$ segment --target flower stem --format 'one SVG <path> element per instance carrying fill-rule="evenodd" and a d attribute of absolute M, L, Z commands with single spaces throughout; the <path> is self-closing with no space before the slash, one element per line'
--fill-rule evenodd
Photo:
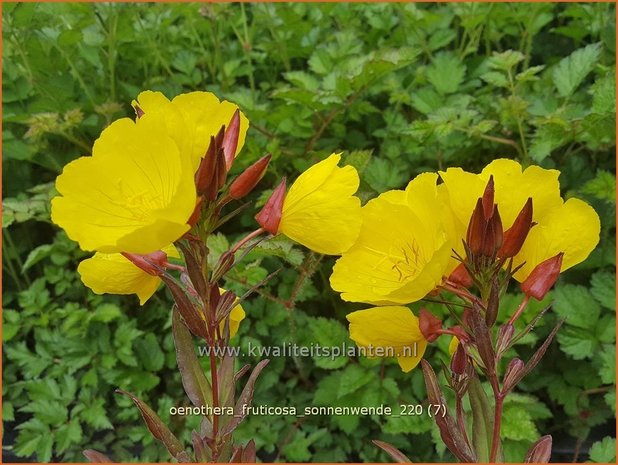
<path fill-rule="evenodd" d="M 500 442 L 500 433 L 502 416 L 504 396 L 498 391 L 494 390 L 495 400 L 495 411 L 493 429 L 493 433 L 491 451 L 489 461 L 490 462 L 495 464 L 497 455 Z"/>
<path fill-rule="evenodd" d="M 512 316 L 509 321 L 508 324 L 513 325 L 514 323 L 519 317 L 526 307 L 529 301 L 530 297 L 526 294 L 524 298 L 522 301 L 519 306 L 517 310 Z"/>
<path fill-rule="evenodd" d="M 216 357 L 215 353 L 211 349 L 210 354 L 210 365 L 212 385 L 213 406 L 216 411 L 219 406 L 219 400 L 218 385 L 217 368 Z M 218 416 L 217 413 L 213 414 L 213 438 L 214 442 L 213 447 L 213 459 L 217 460 L 216 459 L 217 438 L 218 432 Z M 214 340 L 212 345 L 214 346 Z"/>
<path fill-rule="evenodd" d="M 250 233 L 238 242 L 230 249 L 230 253 L 233 254 L 249 241 L 254 238 L 266 231 L 262 228 L 258 228 L 258 229 Z"/>

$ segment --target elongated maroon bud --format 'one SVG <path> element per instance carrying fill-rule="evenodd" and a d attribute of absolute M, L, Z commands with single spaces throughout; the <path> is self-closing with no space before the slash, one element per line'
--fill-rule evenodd
<path fill-rule="evenodd" d="M 487 303 L 486 311 L 485 315 L 486 319 L 486 323 L 488 327 L 492 327 L 496 320 L 499 309 L 500 293 L 500 287 L 497 280 L 495 276 L 491 283 L 491 287 Z"/>
<path fill-rule="evenodd" d="M 233 163 L 238 145 L 240 129 L 240 111 L 237 109 L 234 113 L 226 130 L 223 138 L 222 143 L 226 164 L 226 169 L 228 172 Z"/>
<path fill-rule="evenodd" d="M 495 191 L 494 184 L 493 175 L 491 175 L 487 184 L 484 191 L 482 198 L 482 203 L 485 220 L 489 220 L 492 216 L 494 211 L 495 206 L 494 201 L 494 195 Z"/>
<path fill-rule="evenodd" d="M 201 208 L 203 203 L 204 197 L 200 195 L 197 199 L 195 207 L 193 212 L 187 221 L 187 222 L 190 226 L 194 226 L 196 224 L 199 219 L 201 215 Z"/>
<path fill-rule="evenodd" d="M 502 393 L 505 394 L 514 387 L 521 378 L 521 374 L 525 367 L 524 362 L 518 358 L 513 358 L 509 363 L 506 369 L 503 381 L 503 388 Z"/>
<path fill-rule="evenodd" d="M 250 166 L 231 183 L 229 191 L 229 196 L 233 199 L 241 199 L 252 191 L 265 174 L 272 154 L 268 154 L 260 159 Z"/>
<path fill-rule="evenodd" d="M 488 257 L 493 257 L 502 245 L 503 239 L 503 231 L 501 219 L 497 206 L 494 205 L 492 216 L 488 219 L 483 239 L 482 254 Z"/>
<path fill-rule="evenodd" d="M 477 255 L 482 252 L 487 221 L 484 216 L 482 199 L 479 198 L 473 211 L 467 230 L 467 244 L 472 254 Z"/>
<path fill-rule="evenodd" d="M 515 256 L 521 249 L 533 224 L 532 220 L 533 216 L 533 207 L 532 198 L 528 198 L 524 206 L 518 215 L 513 224 L 504 234 L 504 241 L 497 255 L 502 258 L 507 258 Z"/>
<path fill-rule="evenodd" d="M 552 447 L 552 435 L 546 435 L 541 437 L 538 441 L 533 444 L 527 453 L 525 459 L 525 463 L 549 463 L 551 457 Z"/>
<path fill-rule="evenodd" d="M 419 313 L 419 324 L 420 330 L 423 336 L 428 342 L 432 342 L 436 340 L 439 335 L 439 332 L 442 328 L 442 321 L 428 311 L 426 309 L 422 308 Z"/>
<path fill-rule="evenodd" d="M 126 253 L 123 252 L 122 255 L 143 271 L 153 276 L 160 276 L 167 265 L 167 254 L 160 250 L 145 255 Z"/>
<path fill-rule="evenodd" d="M 141 107 L 140 107 L 137 103 L 133 105 L 134 110 L 138 119 L 142 117 L 145 113 Z"/>
<path fill-rule="evenodd" d="M 507 348 L 512 340 L 514 333 L 514 325 L 507 323 L 499 328 L 496 343 L 496 352 L 499 357 Z"/>
<path fill-rule="evenodd" d="M 211 135 L 209 146 L 204 156 L 201 160 L 195 175 L 196 188 L 198 195 L 203 195 L 212 183 L 213 178 L 217 161 L 216 158 L 216 143 L 215 138 Z"/>
<path fill-rule="evenodd" d="M 457 375 L 462 375 L 465 371 L 467 363 L 467 356 L 463 344 L 459 343 L 451 360 L 451 364 L 450 365 L 451 371 Z"/>
<path fill-rule="evenodd" d="M 284 177 L 280 184 L 275 189 L 260 212 L 255 217 L 259 225 L 265 230 L 274 235 L 278 233 L 279 226 L 281 219 L 282 211 L 286 193 L 286 180 Z"/>
<path fill-rule="evenodd" d="M 537 265 L 526 279 L 520 286 L 523 292 L 528 296 L 533 297 L 538 300 L 542 300 L 558 279 L 560 272 L 564 253 L 560 252 L 559 254 L 544 261 Z"/>
<path fill-rule="evenodd" d="M 470 288 L 474 282 L 468 271 L 462 262 L 451 274 L 448 279 L 451 282 L 459 285 L 465 288 Z"/>

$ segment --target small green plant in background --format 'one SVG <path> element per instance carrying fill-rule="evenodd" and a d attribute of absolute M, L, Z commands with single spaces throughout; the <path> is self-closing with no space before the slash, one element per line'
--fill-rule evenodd
<path fill-rule="evenodd" d="M 557 460 L 614 461 L 613 433 L 607 428 L 615 416 L 615 49 L 614 4 L 291 4 L 3 4 L 3 395 L 4 453 L 44 460 L 81 461 L 84 444 L 123 460 L 162 461 L 167 454 L 149 435 L 129 401 L 111 393 L 127 378 L 134 392 L 164 412 L 176 402 L 182 384 L 173 371 L 174 357 L 168 319 L 169 295 L 137 311 L 133 302 L 87 293 L 74 270 L 82 256 L 66 237 L 50 226 L 48 200 L 55 195 L 51 183 L 67 162 L 87 153 L 102 127 L 132 111 L 127 103 L 146 87 L 172 95 L 191 90 L 208 90 L 237 103 L 252 121 L 252 133 L 235 168 L 238 173 L 268 151 L 274 155 L 264 183 L 271 187 L 282 175 L 294 176 L 335 149 L 345 149 L 344 162 L 357 167 L 362 181 L 359 194 L 365 201 L 388 189 L 401 188 L 419 172 L 457 165 L 474 172 L 499 155 L 560 170 L 564 197 L 577 196 L 592 204 L 601 217 L 601 243 L 589 259 L 563 277 L 551 295 L 554 316 L 537 331 L 545 337 L 559 315 L 567 321 L 534 378 L 526 379 L 505 409 L 505 457 L 521 457 L 535 430 L 564 437 Z M 334 260 L 302 251 L 285 240 L 251 252 L 224 284 L 233 291 L 255 284 L 282 265 L 285 269 L 246 308 L 249 324 L 240 330 L 240 340 L 266 346 L 285 343 L 337 345 L 345 338 L 347 308 L 329 288 L 328 279 Z M 236 431 L 240 441 L 255 437 L 261 460 L 376 461 L 388 458 L 367 439 L 380 438 L 403 450 L 410 441 L 418 445 L 411 460 L 432 461 L 453 459 L 439 444 L 438 432 L 425 418 L 401 421 L 343 416 L 296 419 L 276 416 L 267 424 L 253 416 Z M 256 387 L 254 403 L 296 405 L 366 405 L 422 402 L 426 397 L 421 374 L 406 379 L 392 363 L 342 357 L 336 359 L 274 358 Z M 513 349 L 515 355 L 527 360 L 538 341 L 522 339 Z M 255 211 L 242 212 L 225 233 L 250 225 Z M 222 236 L 212 236 L 211 251 L 227 248 Z M 447 347 L 435 348 L 447 361 Z M 179 423 L 173 431 L 188 430 Z"/>

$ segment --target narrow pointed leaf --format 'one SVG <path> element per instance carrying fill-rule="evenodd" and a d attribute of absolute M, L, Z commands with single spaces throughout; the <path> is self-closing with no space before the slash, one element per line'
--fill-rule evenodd
<path fill-rule="evenodd" d="M 468 390 L 472 413 L 472 421 L 473 427 L 472 442 L 479 462 L 489 462 L 490 451 L 493 429 L 492 411 L 486 394 L 478 378 L 475 376 L 469 381 Z"/>
<path fill-rule="evenodd" d="M 373 443 L 384 451 L 397 463 L 413 463 L 408 457 L 395 447 L 388 443 L 378 440 L 372 440 Z"/>
<path fill-rule="evenodd" d="M 114 463 L 110 458 L 103 454 L 95 450 L 91 449 L 87 449 L 83 451 L 83 455 L 92 463 Z"/>

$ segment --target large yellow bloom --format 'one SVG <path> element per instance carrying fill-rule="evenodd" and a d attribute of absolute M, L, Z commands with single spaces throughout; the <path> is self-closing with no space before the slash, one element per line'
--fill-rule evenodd
<path fill-rule="evenodd" d="M 227 101 L 220 101 L 213 93 L 205 92 L 193 92 L 181 94 L 175 97 L 171 101 L 160 92 L 145 91 L 139 94 L 133 105 L 138 107 L 147 115 L 155 116 L 165 122 L 169 134 L 176 142 L 181 151 L 189 155 L 194 171 L 196 170 L 209 145 L 210 137 L 216 135 L 223 125 L 228 126 L 234 113 L 238 109 L 237 105 Z M 245 138 L 249 123 L 245 115 L 241 111 L 239 139 L 235 155 L 240 151 L 244 144 Z"/>
<path fill-rule="evenodd" d="M 301 174 L 289 189 L 284 202 L 278 231 L 314 251 L 325 254 L 338 255 L 350 248 L 358 236 L 361 225 L 361 211 L 360 200 L 353 195 L 359 187 L 359 179 L 357 171 L 351 166 L 337 167 L 341 154 L 333 154 L 326 159 L 314 165 Z"/>
<path fill-rule="evenodd" d="M 513 259 L 514 266 L 524 264 L 514 277 L 522 282 L 537 264 L 564 251 L 561 272 L 584 260 L 599 242 L 600 220 L 593 208 L 579 199 L 570 199 L 564 202 L 560 195 L 559 171 L 533 166 L 523 169 L 517 161 L 505 159 L 496 159 L 486 166 L 480 174 L 467 173 L 460 168 L 450 168 L 440 174 L 444 184 L 452 210 L 455 214 L 458 233 L 461 238 L 465 237 L 467 226 L 478 198 L 482 196 L 485 187 L 491 175 L 493 175 L 495 188 L 495 202 L 498 206 L 504 229 L 510 228 L 528 198 L 532 198 L 533 210 L 533 220 L 536 224 L 531 230 L 521 250 Z"/>
<path fill-rule="evenodd" d="M 418 365 L 427 347 L 427 343 L 420 330 L 418 318 L 407 307 L 395 306 L 386 306 L 357 311 L 347 315 L 351 339 L 360 347 L 364 348 L 367 356 L 373 358 L 395 356 L 400 366 L 404 372 L 408 372 Z"/>
<path fill-rule="evenodd" d="M 107 253 L 122 252 L 145 254 L 161 249 L 176 240 L 189 230 L 188 220 L 196 205 L 196 192 L 190 158 L 183 155 L 161 121 L 154 117 L 146 115 L 135 122 L 127 118 L 118 120 L 105 129 L 93 146 L 93 156 L 80 158 L 68 164 L 56 181 L 56 187 L 60 195 L 52 200 L 51 220 L 64 229 L 70 238 L 78 242 L 82 249 Z"/>
<path fill-rule="evenodd" d="M 448 208 L 443 202 L 441 193 L 437 185 L 437 173 L 424 173 L 412 180 L 405 191 L 389 191 L 370 201 L 362 209 L 362 228 L 356 243 L 335 264 L 330 282 L 333 289 L 342 293 L 343 300 L 383 305 L 410 303 L 421 299 L 441 282 L 443 277 L 449 274 L 456 264 L 451 258 L 451 251 L 455 244 L 451 215 L 444 211 Z"/>
<path fill-rule="evenodd" d="M 119 253 L 107 254 L 98 252 L 92 257 L 81 261 L 77 269 L 83 283 L 97 294 L 112 294 L 125 295 L 136 294 L 139 298 L 141 306 L 156 292 L 162 282 L 160 278 L 147 273 Z M 179 258 L 178 252 L 172 244 L 162 249 L 169 257 Z"/>

